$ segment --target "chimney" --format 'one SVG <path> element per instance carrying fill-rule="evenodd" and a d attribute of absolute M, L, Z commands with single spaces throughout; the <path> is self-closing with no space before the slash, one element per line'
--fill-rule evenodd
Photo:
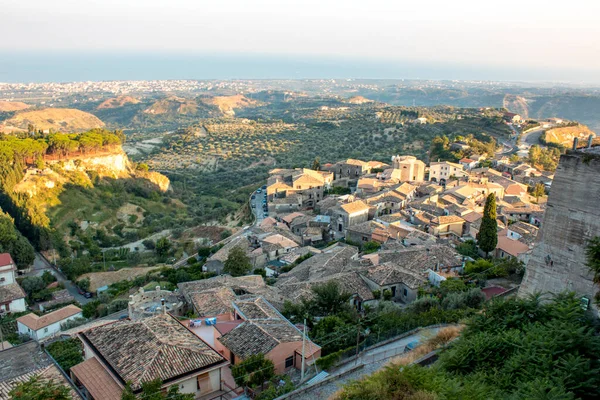
<path fill-rule="evenodd" d="M 578 144 L 578 138 L 574 138 L 573 145 L 573 150 L 577 150 Z"/>
<path fill-rule="evenodd" d="M 165 303 L 165 299 L 163 297 L 161 300 L 161 309 L 163 314 L 166 314 L 167 311 Z"/>
<path fill-rule="evenodd" d="M 594 139 L 594 135 L 592 134 L 591 133 L 588 137 L 588 143 L 587 147 L 588 149 L 592 147 L 593 139 Z"/>
<path fill-rule="evenodd" d="M 134 315 L 134 304 L 135 304 L 133 295 L 131 295 L 129 296 L 128 309 L 128 315 L 130 319 L 133 319 Z"/>

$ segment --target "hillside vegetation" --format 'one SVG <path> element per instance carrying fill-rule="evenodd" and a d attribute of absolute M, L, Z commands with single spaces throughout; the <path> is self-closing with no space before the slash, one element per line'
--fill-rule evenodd
<path fill-rule="evenodd" d="M 542 303 L 540 298 L 497 300 L 487 304 L 482 313 L 476 314 L 469 320 L 459 339 L 440 354 L 439 360 L 432 367 L 407 366 L 392 364 L 370 376 L 347 385 L 333 397 L 337 400 L 361 400 L 365 399 L 394 400 L 402 399 L 411 400 L 460 399 L 486 400 L 523 399 L 594 399 L 600 397 L 600 363 L 597 358 L 600 351 L 600 338 L 596 335 L 593 321 L 581 307 L 580 300 L 571 294 L 558 296 L 549 303 Z"/>
<path fill-rule="evenodd" d="M 66 132 L 75 132 L 104 127 L 105 125 L 99 118 L 89 113 L 77 109 L 63 108 L 44 108 L 46 109 L 19 112 L 7 120 L 3 121 L 3 125 L 26 129 L 31 125 L 36 129 Z"/>

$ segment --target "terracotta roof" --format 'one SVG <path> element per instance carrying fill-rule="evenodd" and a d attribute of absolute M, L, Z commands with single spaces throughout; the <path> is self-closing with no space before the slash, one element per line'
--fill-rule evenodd
<path fill-rule="evenodd" d="M 92 357 L 83 362 L 72 367 L 71 371 L 83 385 L 94 399 L 95 400 L 119 400 L 121 397 L 123 389 L 100 363 L 95 357 Z"/>
<path fill-rule="evenodd" d="M 246 308 L 242 315 L 246 320 L 226 333 L 218 339 L 223 345 L 237 356 L 244 358 L 258 353 L 267 354 L 281 343 L 302 342 L 302 335 L 301 331 L 285 318 L 269 303 L 265 300 L 259 297 L 245 302 L 235 302 L 235 306 L 241 311 Z M 312 347 L 318 349 L 319 347 L 308 340 Z"/>
<path fill-rule="evenodd" d="M 366 277 L 380 286 L 391 285 L 391 284 L 402 283 L 411 288 L 411 289 L 415 289 L 427 281 L 425 277 L 415 273 L 407 269 L 393 263 L 386 263 L 381 265 L 369 268 Z"/>
<path fill-rule="evenodd" d="M 234 301 L 234 305 L 239 314 L 246 320 L 276 318 L 280 318 L 280 315 L 276 309 L 262 297 L 258 297 L 251 299 Z"/>
<path fill-rule="evenodd" d="M 529 246 L 521 241 L 512 239 L 504 235 L 498 235 L 498 242 L 496 248 L 501 250 L 510 255 L 516 257 L 530 250 Z"/>
<path fill-rule="evenodd" d="M 300 247 L 297 243 L 290 239 L 280 234 L 274 234 L 272 235 L 267 237 L 263 239 L 263 243 L 267 243 L 275 245 L 277 245 L 281 248 L 287 248 Z"/>
<path fill-rule="evenodd" d="M 464 158 L 462 159 L 458 162 L 465 163 L 472 163 L 476 161 L 468 158 Z"/>
<path fill-rule="evenodd" d="M 320 186 L 324 184 L 324 180 L 323 179 L 319 179 L 315 177 L 311 176 L 307 174 L 304 174 L 293 181 L 294 185 L 310 184 L 318 186 Z"/>
<path fill-rule="evenodd" d="M 343 210 L 349 214 L 353 214 L 355 213 L 367 211 L 369 208 L 363 201 L 358 200 L 350 203 L 344 204 L 340 206 Z"/>
<path fill-rule="evenodd" d="M 95 328 L 81 333 L 80 337 L 118 374 L 122 382 L 130 381 L 134 390 L 140 389 L 143 382 L 159 378 L 164 382 L 177 377 L 181 377 L 218 364 L 225 361 L 223 357 L 200 338 L 190 331 L 169 314 L 160 314 L 156 316 L 136 321 L 121 321 Z"/>
<path fill-rule="evenodd" d="M 293 212 L 291 213 L 286 215 L 281 218 L 281 220 L 289 224 L 296 218 L 300 217 L 305 216 L 305 214 L 298 212 Z"/>
<path fill-rule="evenodd" d="M 268 195 L 275 194 L 273 193 L 280 192 L 285 192 L 289 190 L 292 190 L 293 188 L 285 183 L 280 181 L 272 184 L 268 186 L 266 190 Z"/>
<path fill-rule="evenodd" d="M 462 218 L 467 222 L 472 223 L 482 218 L 483 216 L 483 215 L 477 212 L 471 212 L 467 214 L 465 214 Z"/>
<path fill-rule="evenodd" d="M 0 286 L 0 303 L 7 303 L 18 299 L 25 298 L 27 294 L 23 290 L 17 282 L 6 285 Z"/>
<path fill-rule="evenodd" d="M 281 275 L 280 276 L 275 286 L 278 287 L 285 282 L 285 280 L 293 277 L 300 281 L 305 281 L 319 279 L 337 273 L 344 272 L 346 268 L 350 263 L 351 259 L 358 254 L 358 249 L 353 246 L 338 244 L 328 249 L 323 250 L 323 252 L 316 254 L 304 261 L 288 272 Z"/>
<path fill-rule="evenodd" d="M 347 159 L 346 164 L 360 166 L 364 166 L 368 165 L 367 163 L 361 160 L 353 159 Z"/>
<path fill-rule="evenodd" d="M 213 255 L 207 259 L 210 261 L 218 260 L 217 261 L 225 262 L 229 255 L 229 252 L 235 247 L 241 247 L 245 252 L 249 252 L 250 244 L 247 238 L 243 236 L 241 236 L 231 240 L 230 242 L 226 244 Z"/>
<path fill-rule="evenodd" d="M 18 322 L 35 331 L 55 323 L 62 321 L 83 311 L 79 307 L 72 305 L 67 305 L 67 306 L 44 315 L 40 317 L 32 313 L 25 315 L 17 319 Z"/>
<path fill-rule="evenodd" d="M 445 224 L 458 223 L 462 223 L 465 221 L 462 217 L 454 215 L 449 215 L 447 216 L 440 216 L 436 218 L 432 221 L 434 224 L 438 224 L 440 225 Z"/>
<path fill-rule="evenodd" d="M 438 267 L 456 267 L 462 265 L 463 260 L 463 256 L 451 247 L 444 245 L 436 245 L 425 246 L 413 246 L 405 249 L 379 252 L 379 258 L 381 263 L 392 263 L 414 273 L 421 274 L 426 273 L 428 269 L 434 270 Z"/>
<path fill-rule="evenodd" d="M 16 269 L 15 264 L 10 254 L 8 253 L 1 253 L 0 256 L 0 267 L 11 265 Z"/>
<path fill-rule="evenodd" d="M 228 287 L 219 287 L 221 288 L 212 289 L 202 292 L 194 293 L 190 295 L 193 307 L 200 317 L 212 317 L 229 312 L 232 308 L 231 302 L 236 299 L 236 296 L 232 289 Z"/>
<path fill-rule="evenodd" d="M 215 326 L 216 330 L 223 335 L 230 331 L 245 321 L 243 320 L 235 320 L 231 321 L 225 321 L 217 322 Z"/>

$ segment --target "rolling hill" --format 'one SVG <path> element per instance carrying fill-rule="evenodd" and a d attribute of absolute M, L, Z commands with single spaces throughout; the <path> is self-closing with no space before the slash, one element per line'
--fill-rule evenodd
<path fill-rule="evenodd" d="M 254 100 L 246 98 L 245 96 L 238 94 L 239 95 L 225 96 L 220 96 L 204 99 L 201 100 L 207 104 L 217 106 L 222 113 L 229 115 L 235 115 L 234 109 L 239 108 L 243 108 L 250 107 L 258 105 L 258 102 Z"/>
<path fill-rule="evenodd" d="M 129 96 L 119 96 L 117 97 L 108 99 L 101 103 L 97 108 L 99 110 L 106 109 L 110 109 L 122 107 L 128 104 L 136 104 L 141 103 L 139 99 Z"/>
<path fill-rule="evenodd" d="M 6 101 L 0 100 L 0 112 L 11 112 L 18 111 L 29 108 L 31 106 L 30 105 L 20 102 Z"/>
<path fill-rule="evenodd" d="M 587 126 L 579 124 L 571 126 L 567 126 L 550 129 L 545 132 L 544 139 L 547 143 L 555 143 L 563 145 L 568 147 L 572 145 L 574 138 L 579 138 L 579 140 L 587 140 L 591 133 L 595 138 L 595 133 L 590 130 Z"/>
<path fill-rule="evenodd" d="M 56 131 L 67 132 L 67 133 L 87 130 L 104 127 L 105 125 L 99 118 L 89 113 L 77 109 L 61 108 L 47 108 L 45 109 L 19 112 L 3 122 L 4 126 L 25 129 L 30 124 L 34 125 L 37 129 L 52 129 Z"/>

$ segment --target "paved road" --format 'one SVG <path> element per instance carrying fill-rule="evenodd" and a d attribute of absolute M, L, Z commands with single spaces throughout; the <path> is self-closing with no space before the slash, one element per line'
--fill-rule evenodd
<path fill-rule="evenodd" d="M 441 328 L 433 328 L 429 329 L 424 329 L 414 334 L 385 345 L 368 351 L 360 355 L 358 362 L 352 362 L 342 365 L 331 374 L 337 374 L 348 370 L 362 363 L 364 367 L 326 384 L 315 388 L 294 396 L 294 400 L 304 400 L 327 399 L 342 386 L 349 381 L 359 379 L 364 376 L 372 374 L 386 364 L 390 358 L 402 353 L 406 345 L 412 341 L 425 339 L 435 334 Z"/>
<path fill-rule="evenodd" d="M 58 272 L 37 253 L 36 255 L 31 273 L 26 274 L 32 276 L 41 276 L 44 271 L 49 271 L 57 278 L 58 282 L 61 282 L 72 296 L 74 297 L 76 301 L 83 305 L 93 300 L 86 298 L 78 292 L 76 285 L 71 281 L 64 277 L 62 273 Z"/>
<path fill-rule="evenodd" d="M 545 129 L 540 128 L 523 134 L 519 143 L 520 147 L 522 145 L 526 146 L 526 148 L 528 148 L 535 144 L 540 145 L 540 144 L 539 140 L 541 136 Z"/>
<path fill-rule="evenodd" d="M 255 198 L 250 200 L 250 204 L 252 212 L 256 217 L 255 225 L 260 225 L 264 218 L 268 217 L 268 213 L 265 213 L 263 209 L 264 201 L 266 202 L 266 192 L 261 189 L 261 193 L 254 192 L 253 195 Z"/>

